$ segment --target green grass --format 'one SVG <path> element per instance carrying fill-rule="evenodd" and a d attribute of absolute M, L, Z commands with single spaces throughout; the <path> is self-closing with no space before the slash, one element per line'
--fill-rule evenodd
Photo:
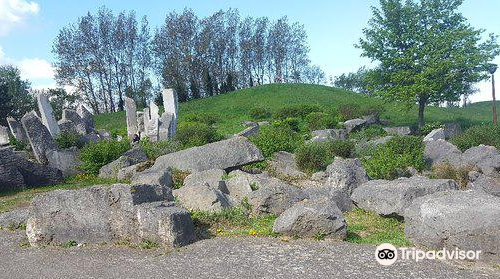
<path fill-rule="evenodd" d="M 411 246 L 411 242 L 405 237 L 404 230 L 404 223 L 393 218 L 382 217 L 377 214 L 371 212 L 367 212 L 357 208 L 352 211 L 345 214 L 345 218 L 347 223 L 347 241 L 352 243 L 365 244 L 372 244 L 379 245 L 383 243 L 390 243 L 397 247 Z"/>
<path fill-rule="evenodd" d="M 250 114 L 251 109 L 255 107 L 266 108 L 273 112 L 283 107 L 303 104 L 318 105 L 329 111 L 335 109 L 344 104 L 356 104 L 361 107 L 376 106 L 383 106 L 385 110 L 381 117 L 389 120 L 393 126 L 406 125 L 415 125 L 417 121 L 417 110 L 416 106 L 407 112 L 402 105 L 398 104 L 385 103 L 381 100 L 376 98 L 326 86 L 301 84 L 271 84 L 241 90 L 208 98 L 194 100 L 180 104 L 179 113 L 179 123 L 183 122 L 185 116 L 194 113 L 207 113 L 219 116 L 216 125 L 219 132 L 225 135 L 231 135 L 243 129 L 241 125 L 243 121 L 251 119 Z M 425 114 L 427 122 L 442 121 L 440 122 L 457 121 L 465 125 L 486 123 L 490 121 L 491 115 L 490 102 L 480 102 L 466 108 L 450 108 L 428 107 Z M 120 112 L 107 114 L 95 115 L 96 127 L 110 131 L 124 131 L 126 127 L 125 112 Z"/>
<path fill-rule="evenodd" d="M 81 175 L 76 177 L 66 179 L 62 183 L 54 185 L 46 186 L 34 189 L 29 189 L 16 191 L 0 192 L 0 213 L 12 210 L 16 208 L 28 206 L 34 196 L 41 193 L 54 190 L 61 190 L 78 189 L 95 185 L 111 184 L 119 182 L 115 180 L 106 179 L 102 179 L 97 177 L 86 175 Z"/>

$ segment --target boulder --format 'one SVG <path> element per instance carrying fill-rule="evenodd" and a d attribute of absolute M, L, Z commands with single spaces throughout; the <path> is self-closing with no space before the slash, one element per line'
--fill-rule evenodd
<path fill-rule="evenodd" d="M 469 181 L 467 187 L 467 189 L 482 191 L 495 196 L 500 197 L 500 179 L 484 175 L 484 174 L 475 171 L 471 171 L 469 174 Z"/>
<path fill-rule="evenodd" d="M 233 200 L 239 203 L 253 191 L 252 188 L 260 188 L 263 180 L 260 175 L 247 173 L 240 170 L 235 170 L 230 173 L 225 181 L 225 185 L 229 195 L 230 195 Z"/>
<path fill-rule="evenodd" d="M 219 169 L 213 169 L 204 171 L 192 173 L 185 178 L 184 181 L 183 186 L 197 185 L 207 183 L 212 187 L 220 190 L 226 193 L 226 187 L 225 183 L 223 179 L 226 175 L 226 171 Z"/>
<path fill-rule="evenodd" d="M 316 130 L 311 132 L 311 137 L 310 142 L 322 142 L 334 140 L 346 140 L 347 138 L 347 131 L 344 129 L 326 129 L 324 130 Z"/>
<path fill-rule="evenodd" d="M 310 179 L 313 181 L 322 182 L 326 181 L 327 177 L 328 179 L 328 174 L 324 171 L 320 171 L 312 174 Z"/>
<path fill-rule="evenodd" d="M 21 123 L 12 117 L 7 117 L 7 122 L 10 129 L 11 134 L 13 135 L 16 140 L 23 142 L 28 142 L 28 139 L 23 127 Z"/>
<path fill-rule="evenodd" d="M 347 131 L 347 133 L 349 133 L 357 131 L 361 129 L 367 125 L 367 121 L 364 119 L 352 119 L 344 122 L 343 124 Z"/>
<path fill-rule="evenodd" d="M 273 227 L 274 232 L 284 235 L 304 237 L 314 237 L 320 235 L 326 238 L 345 240 L 347 232 L 346 227 L 346 222 L 342 213 L 335 204 L 321 205 L 305 201 L 304 201 L 296 204 L 282 213 L 276 220 Z"/>
<path fill-rule="evenodd" d="M 479 258 L 480 261 L 489 261 L 498 262 L 500 258 L 500 207 L 500 198 L 478 191 L 468 190 L 470 191 L 445 191 L 432 194 L 417 199 L 405 210 L 405 236 L 415 244 L 424 246 L 430 249 L 439 249 L 446 248 L 453 251 L 457 248 L 463 250 L 482 251 Z"/>
<path fill-rule="evenodd" d="M 61 132 L 61 133 L 72 134 L 81 134 L 81 131 L 78 131 L 77 127 L 73 121 L 62 119 L 58 121 L 58 125 Z"/>
<path fill-rule="evenodd" d="M 354 206 L 349 196 L 339 190 L 326 187 L 310 187 L 302 189 L 312 203 L 333 203 L 343 212 L 347 212 L 353 210 Z"/>
<path fill-rule="evenodd" d="M 173 201 L 170 189 L 147 185 L 134 185 L 117 184 L 110 186 L 98 186 L 77 190 L 57 190 L 36 196 L 32 202 L 27 223 L 26 233 L 31 246 L 39 246 L 51 244 L 60 244 L 75 241 L 79 243 L 98 243 L 114 241 L 125 241 L 140 242 L 141 238 L 138 234 L 137 205 L 160 201 Z"/>
<path fill-rule="evenodd" d="M 438 140 L 440 139 L 445 140 L 445 136 L 444 129 L 442 128 L 438 128 L 440 129 L 435 129 L 430 132 L 429 134 L 424 137 L 423 141 L 425 142 L 429 141 Z"/>
<path fill-rule="evenodd" d="M 382 128 L 388 133 L 386 134 L 393 135 L 404 136 L 413 134 L 412 133 L 412 131 L 410 127 L 408 126 L 403 126 L 399 127 L 386 127 Z"/>
<path fill-rule="evenodd" d="M 61 170 L 63 177 L 69 177 L 74 176 L 80 173 L 79 166 L 81 162 L 79 159 L 79 153 L 78 148 L 74 147 L 69 149 L 61 150 L 52 150 L 47 152 L 46 156 L 48 161 L 48 165 L 60 170 Z"/>
<path fill-rule="evenodd" d="M 120 169 L 117 175 L 117 179 L 120 180 L 132 180 L 135 176 L 151 167 L 153 163 L 149 161 L 145 161 L 131 166 Z"/>
<path fill-rule="evenodd" d="M 191 184 L 184 186 L 179 189 L 173 191 L 174 196 L 183 207 L 189 210 L 194 210 L 214 212 L 220 211 L 226 208 L 229 208 L 233 206 L 233 204 L 229 197 L 227 196 L 218 189 L 211 186 L 207 183 L 202 183 L 198 184 Z"/>
<path fill-rule="evenodd" d="M 454 145 L 442 139 L 431 141 L 425 141 L 424 157 L 427 162 L 432 165 L 439 164 L 449 164 L 454 167 L 458 167 L 462 165 L 462 152 Z"/>
<path fill-rule="evenodd" d="M 85 124 L 86 129 L 87 133 L 94 131 L 94 121 L 92 115 L 92 113 L 82 104 L 80 104 L 77 109 L 77 112 Z"/>
<path fill-rule="evenodd" d="M 363 116 L 363 120 L 365 120 L 365 126 L 373 125 L 377 125 L 380 124 L 380 119 L 378 114 L 371 114 L 373 115 Z"/>
<path fill-rule="evenodd" d="M 259 125 L 254 125 L 256 126 L 251 126 L 246 128 L 242 131 L 234 135 L 237 136 L 239 136 L 248 137 L 246 138 L 257 135 L 259 132 Z"/>
<path fill-rule="evenodd" d="M 242 124 L 242 126 L 247 127 L 251 127 L 258 126 L 258 124 L 252 121 L 244 121 Z"/>
<path fill-rule="evenodd" d="M 131 181 L 132 184 L 142 184 L 155 185 L 160 186 L 166 188 L 170 188 L 173 186 L 172 171 L 170 168 L 168 168 L 162 171 L 156 171 L 149 169 L 141 172 L 137 172 L 133 177 Z"/>
<path fill-rule="evenodd" d="M 281 151 L 274 154 L 271 160 L 268 161 L 267 166 L 269 171 L 277 177 L 282 179 L 293 180 L 306 178 L 308 176 L 304 172 L 300 171 L 296 163 L 295 156 L 294 154 L 283 151 Z"/>
<path fill-rule="evenodd" d="M 257 123 L 259 126 L 266 126 L 270 125 L 270 122 L 268 121 L 261 121 Z"/>
<path fill-rule="evenodd" d="M 449 123 L 444 123 L 444 127 L 443 127 L 445 138 L 445 139 L 449 139 L 456 135 L 460 134 L 462 131 L 460 124 L 455 122 L 447 122 Z"/>
<path fill-rule="evenodd" d="M 364 150 L 368 148 L 372 148 L 385 144 L 390 141 L 393 137 L 394 136 L 386 136 L 384 137 L 383 137 L 371 140 L 364 142 L 362 141 L 356 144 L 355 149 L 360 151 Z"/>
<path fill-rule="evenodd" d="M 25 130 L 34 154 L 37 160 L 42 164 L 49 164 L 46 156 L 47 151 L 57 150 L 58 148 L 56 143 L 48 129 L 44 125 L 40 119 L 37 115 L 35 111 L 30 111 L 32 112 L 27 113 L 22 117 L 21 121 Z"/>
<path fill-rule="evenodd" d="M 463 153 L 462 159 L 465 164 L 471 165 L 476 167 L 481 170 L 481 172 L 487 175 L 496 177 L 500 177 L 500 172 L 499 174 L 500 166 L 500 154 L 498 150 L 492 146 L 481 145 L 474 147 L 470 148 Z"/>
<path fill-rule="evenodd" d="M 69 121 L 73 123 L 74 124 L 74 128 L 77 133 L 81 135 L 83 135 L 87 134 L 87 132 L 86 125 L 84 121 L 77 112 L 77 111 L 70 109 L 63 109 L 62 114 L 62 118 L 58 123 L 58 124 L 61 129 L 61 124 L 59 123 L 63 122 L 67 123 Z"/>
<path fill-rule="evenodd" d="M 255 191 L 251 192 L 248 196 L 248 201 L 252 208 L 252 213 L 256 215 L 269 214 L 279 215 L 289 208 L 293 206 L 294 204 L 307 198 L 307 195 L 301 190 L 289 184 L 277 180 L 267 186 L 261 187 Z"/>
<path fill-rule="evenodd" d="M 399 218 L 404 218 L 404 211 L 416 198 L 431 194 L 436 192 L 448 190 L 458 190 L 459 187 L 455 181 L 446 179 L 430 179 L 425 177 L 416 176 L 409 178 L 400 178 L 392 181 L 382 180 L 375 180 L 369 181 L 354 190 L 351 197 L 356 206 L 362 209 L 375 212 L 383 216 L 387 216 Z"/>
<path fill-rule="evenodd" d="M 0 229 L 2 228 L 11 229 L 15 229 L 22 228 L 26 223 L 29 213 L 29 209 L 27 208 L 22 208 L 18 209 L 15 209 L 11 211 L 5 212 L 0 214 Z"/>
<path fill-rule="evenodd" d="M 0 146 L 8 145 L 10 141 L 9 140 L 9 135 L 8 128 L 0 125 Z"/>
<path fill-rule="evenodd" d="M 117 178 L 119 170 L 145 161 L 148 159 L 146 154 L 141 148 L 137 147 L 131 149 L 126 152 L 116 160 L 102 167 L 99 172 L 99 177 L 104 178 Z"/>
<path fill-rule="evenodd" d="M 152 168 L 161 170 L 170 167 L 183 171 L 195 172 L 213 169 L 233 169 L 245 165 L 261 161 L 265 158 L 257 147 L 244 137 L 234 137 L 229 139 L 208 144 L 203 146 L 195 147 L 172 153 L 167 154 L 159 157 L 156 161 Z"/>
<path fill-rule="evenodd" d="M 344 159 L 339 157 L 335 157 L 334 162 L 327 167 L 326 173 L 328 177 L 324 184 L 325 187 L 334 188 L 339 190 L 349 196 L 352 194 L 353 190 L 369 180 L 369 178 L 361 163 L 360 159 Z"/>

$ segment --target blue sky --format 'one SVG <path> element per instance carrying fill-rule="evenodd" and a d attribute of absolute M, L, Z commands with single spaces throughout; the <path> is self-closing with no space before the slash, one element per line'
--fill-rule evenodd
<path fill-rule="evenodd" d="M 308 32 L 311 51 L 310 56 L 314 64 L 321 66 L 328 76 L 356 70 L 361 66 L 369 64 L 369 60 L 360 57 L 360 50 L 353 47 L 358 40 L 371 15 L 370 5 L 377 5 L 378 0 L 311 0 L 307 1 L 289 0 L 220 1 L 216 0 L 136 1 L 123 0 L 101 1 L 88 0 L 84 1 L 14 0 L 0 0 L 0 64 L 15 64 L 21 69 L 23 77 L 32 81 L 33 86 L 39 88 L 56 86 L 53 80 L 53 71 L 50 64 L 53 60 L 51 49 L 52 43 L 60 28 L 74 21 L 88 11 L 95 12 L 100 6 L 104 5 L 116 12 L 123 10 L 135 10 L 138 17 L 146 14 L 152 27 L 160 25 L 168 11 L 181 10 L 187 7 L 193 9 L 199 17 L 207 16 L 220 9 L 237 8 L 242 16 L 267 16 L 273 19 L 286 15 L 293 21 L 302 22 Z M 461 10 L 473 26 L 486 29 L 488 33 L 500 34 L 499 0 L 466 0 Z M 481 91 L 471 98 L 475 101 L 490 100 L 491 85 L 488 81 L 476 85 Z M 494 61 L 500 65 L 500 57 Z"/>

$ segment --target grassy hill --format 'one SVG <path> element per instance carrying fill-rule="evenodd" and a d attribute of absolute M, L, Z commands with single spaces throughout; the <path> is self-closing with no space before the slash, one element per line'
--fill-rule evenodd
<path fill-rule="evenodd" d="M 400 104 L 385 103 L 379 99 L 328 86 L 299 84 L 270 84 L 237 91 L 208 98 L 194 100 L 180 104 L 179 115 L 179 122 L 183 121 L 185 115 L 193 113 L 211 113 L 219 116 L 217 127 L 220 132 L 227 135 L 235 133 L 242 130 L 241 122 L 250 119 L 249 111 L 255 107 L 262 107 L 274 111 L 283 107 L 302 104 L 317 105 L 333 110 L 344 104 L 356 104 L 362 107 L 375 106 L 382 106 L 386 109 L 381 118 L 387 119 L 391 122 L 391 126 L 408 125 L 415 125 L 417 121 L 417 107 L 407 111 Z M 478 124 L 489 122 L 491 118 L 491 109 L 489 101 L 474 104 L 467 108 L 450 108 L 428 107 L 426 111 L 426 121 L 458 121 L 465 125 Z M 126 129 L 125 112 L 118 112 L 106 114 L 96 115 L 95 119 L 97 128 L 114 131 Z"/>

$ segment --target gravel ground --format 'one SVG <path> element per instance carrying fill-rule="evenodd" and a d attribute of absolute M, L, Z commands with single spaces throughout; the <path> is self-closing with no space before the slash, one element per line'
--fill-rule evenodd
<path fill-rule="evenodd" d="M 19 244 L 26 241 L 22 232 L 0 231 L 0 278 L 177 278 L 298 278 L 302 279 L 313 278 L 447 278 L 500 278 L 500 270 L 483 268 L 473 268 L 441 261 L 425 261 L 416 263 L 412 261 L 399 261 L 388 267 L 381 266 L 374 259 L 375 245 L 359 245 L 343 242 L 304 240 L 294 240 L 286 242 L 273 238 L 218 238 L 200 241 L 188 246 L 167 253 L 160 249 L 144 250 L 111 245 L 64 248 L 21 248 Z"/>

